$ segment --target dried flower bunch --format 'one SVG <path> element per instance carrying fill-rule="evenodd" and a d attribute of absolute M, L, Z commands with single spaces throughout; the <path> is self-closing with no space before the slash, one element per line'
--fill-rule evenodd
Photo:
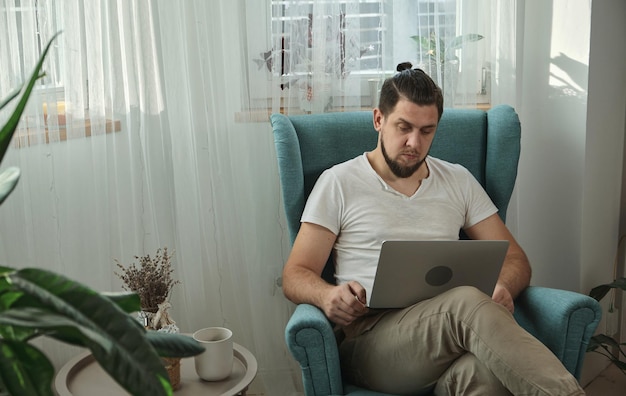
<path fill-rule="evenodd" d="M 160 305 L 168 301 L 172 288 L 181 282 L 172 278 L 173 270 L 171 263 L 171 257 L 168 253 L 167 246 L 162 249 L 158 249 L 154 258 L 149 255 L 135 257 L 139 264 L 131 263 L 128 267 L 124 267 L 118 260 L 115 260 L 117 266 L 122 273 L 114 272 L 124 283 L 123 288 L 125 290 L 137 293 L 140 298 L 142 307 L 145 311 L 152 312 L 157 312 Z"/>

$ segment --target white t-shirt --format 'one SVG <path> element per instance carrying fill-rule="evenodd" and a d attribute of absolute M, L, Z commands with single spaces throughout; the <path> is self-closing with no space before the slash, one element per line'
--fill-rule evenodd
<path fill-rule="evenodd" d="M 338 285 L 355 279 L 367 290 L 368 303 L 371 292 L 381 246 L 384 240 L 457 240 L 460 230 L 474 225 L 498 211 L 482 187 L 465 167 L 428 156 L 426 160 L 429 173 L 415 194 L 409 197 L 394 190 L 373 170 L 365 154 L 328 169 L 320 176 L 307 201 L 301 220 L 323 226 L 338 236 L 332 252 L 335 268 L 335 277 Z"/>

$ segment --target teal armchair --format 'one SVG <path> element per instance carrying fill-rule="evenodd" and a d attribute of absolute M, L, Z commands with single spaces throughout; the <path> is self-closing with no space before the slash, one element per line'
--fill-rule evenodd
<path fill-rule="evenodd" d="M 318 177 L 325 169 L 375 148 L 378 134 L 373 128 L 371 112 L 346 112 L 310 115 L 286 116 L 274 113 L 270 118 L 273 130 L 285 211 L 292 245 L 300 226 L 300 218 L 307 198 Z M 430 154 L 448 161 L 461 164 L 468 168 L 483 186 L 499 210 L 499 215 L 504 220 L 516 178 L 520 149 L 520 122 L 512 106 L 500 105 L 487 111 L 477 110 L 445 109 Z M 579 379 L 588 342 L 600 321 L 601 311 L 596 300 L 576 292 L 534 286 L 526 289 L 516 300 L 515 317 L 519 324 L 546 345 L 575 377 Z M 382 394 L 358 388 L 344 381 L 341 376 L 337 344 L 331 324 L 322 311 L 312 305 L 302 304 L 297 306 L 285 329 L 286 342 L 290 351 L 301 367 L 303 385 L 306 396 L 337 395 L 365 396 Z M 323 275 L 327 281 L 334 283 L 332 263 L 328 262 Z"/>

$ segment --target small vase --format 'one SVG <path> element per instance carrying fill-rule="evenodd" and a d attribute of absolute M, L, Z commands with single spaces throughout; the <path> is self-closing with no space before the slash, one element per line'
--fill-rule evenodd
<path fill-rule="evenodd" d="M 169 317 L 169 309 L 171 306 L 169 302 L 165 302 L 161 304 L 160 303 L 157 309 L 151 308 L 146 308 L 142 307 L 142 310 L 138 312 L 137 319 L 147 329 L 170 333 L 178 333 L 180 329 L 176 326 L 176 322 Z"/>
<path fill-rule="evenodd" d="M 168 316 L 169 303 L 160 304 L 158 309 L 149 309 L 143 308 L 138 314 L 137 318 L 147 330 L 169 333 L 179 333 L 179 330 L 175 322 Z M 181 358 L 171 357 L 162 357 L 161 359 L 166 369 L 173 390 L 177 390 L 180 386 L 181 381 L 180 372 Z"/>
<path fill-rule="evenodd" d="M 142 310 L 137 313 L 137 320 L 147 329 L 156 330 L 151 325 L 152 320 L 156 312 L 156 310 L 153 311 L 149 309 L 146 309 L 142 308 Z"/>

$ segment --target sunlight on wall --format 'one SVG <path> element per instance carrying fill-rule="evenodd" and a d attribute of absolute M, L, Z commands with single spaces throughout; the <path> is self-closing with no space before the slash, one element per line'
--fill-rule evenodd
<path fill-rule="evenodd" d="M 580 244 L 583 226 L 582 215 L 585 168 L 587 102 L 590 26 L 590 0 L 524 2 L 523 51 L 517 54 L 522 66 L 520 77 L 521 97 L 518 108 L 522 125 L 522 149 L 516 186 L 518 211 L 517 237 L 529 256 L 533 267 L 533 284 L 575 290 L 580 288 Z"/>
<path fill-rule="evenodd" d="M 589 22 L 591 15 L 591 2 L 585 0 L 582 6 L 580 0 L 576 2 L 577 6 L 572 6 L 572 1 L 562 0 L 554 0 L 553 4 L 552 19 L 551 55 L 550 76 L 549 83 L 555 93 L 563 96 L 586 97 L 588 75 L 590 26 Z"/>

